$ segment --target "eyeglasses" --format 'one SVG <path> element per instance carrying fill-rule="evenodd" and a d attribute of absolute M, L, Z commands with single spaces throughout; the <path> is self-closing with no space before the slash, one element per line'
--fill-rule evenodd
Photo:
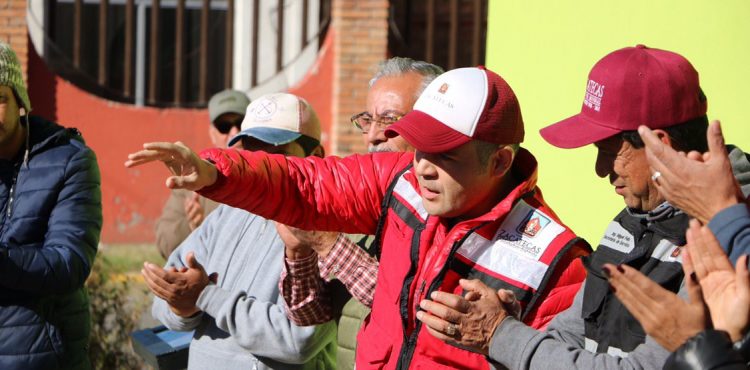
<path fill-rule="evenodd" d="M 243 120 L 242 116 L 238 117 L 233 119 L 229 119 L 221 118 L 216 120 L 213 124 L 217 131 L 218 131 L 222 134 L 228 134 L 234 126 L 239 130 L 241 129 L 241 124 Z"/>
<path fill-rule="evenodd" d="M 403 114 L 387 111 L 378 117 L 380 118 L 375 119 L 367 112 L 362 112 L 351 117 L 352 124 L 354 125 L 364 133 L 368 133 L 373 123 L 376 123 L 376 129 L 383 130 L 396 122 L 402 118 Z"/>

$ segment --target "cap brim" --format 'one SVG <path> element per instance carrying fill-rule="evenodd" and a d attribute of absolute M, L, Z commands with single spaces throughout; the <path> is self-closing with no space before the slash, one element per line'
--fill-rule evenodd
<path fill-rule="evenodd" d="M 389 138 L 400 136 L 419 151 L 427 153 L 439 153 L 451 150 L 470 141 L 471 138 L 451 128 L 429 115 L 420 111 L 414 110 L 406 115 L 400 120 L 385 130 L 385 136 Z"/>
<path fill-rule="evenodd" d="M 582 147 L 610 137 L 619 134 L 621 130 L 611 128 L 600 125 L 580 114 L 578 114 L 543 128 L 539 131 L 542 137 L 550 144 L 557 147 L 567 149 Z"/>
<path fill-rule="evenodd" d="M 241 137 L 252 137 L 269 144 L 277 146 L 286 144 L 297 140 L 302 134 L 295 132 L 274 128 L 266 127 L 253 127 L 242 131 L 236 135 L 229 141 L 228 146 L 233 146 L 243 138 Z"/>

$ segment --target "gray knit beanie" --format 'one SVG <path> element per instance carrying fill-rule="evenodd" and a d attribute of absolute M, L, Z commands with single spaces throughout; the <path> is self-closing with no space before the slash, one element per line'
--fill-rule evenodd
<path fill-rule="evenodd" d="M 8 86 L 13 90 L 17 99 L 20 100 L 20 104 L 24 107 L 27 115 L 31 111 L 31 107 L 26 87 L 23 78 L 20 64 L 15 53 L 7 43 L 0 41 L 0 85 Z"/>

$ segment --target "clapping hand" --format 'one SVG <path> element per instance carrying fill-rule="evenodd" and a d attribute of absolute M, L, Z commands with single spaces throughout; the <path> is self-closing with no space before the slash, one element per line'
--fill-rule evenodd
<path fill-rule="evenodd" d="M 688 254 L 683 258 L 686 269 L 694 270 L 703 292 L 703 296 L 710 312 L 713 323 L 715 329 L 726 331 L 734 341 L 740 340 L 747 331 L 750 320 L 750 276 L 747 265 L 748 256 L 744 255 L 738 259 L 735 270 L 713 234 L 707 227 L 701 225 L 693 219 L 687 232 Z"/>
<path fill-rule="evenodd" d="M 145 262 L 144 267 L 141 272 L 149 288 L 155 295 L 168 303 L 173 312 L 178 315 L 184 317 L 189 317 L 201 311 L 196 307 L 196 303 L 200 294 L 210 282 L 216 282 L 216 274 L 209 276 L 201 264 L 197 261 L 193 252 L 189 252 L 186 257 L 186 267 L 179 269 L 173 268 L 165 269 L 151 263 Z"/>

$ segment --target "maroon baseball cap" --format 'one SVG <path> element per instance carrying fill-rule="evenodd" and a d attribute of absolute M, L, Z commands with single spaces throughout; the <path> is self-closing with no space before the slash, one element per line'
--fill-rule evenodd
<path fill-rule="evenodd" d="M 505 80 L 495 73 L 481 66 L 469 68 L 459 68 L 446 72 L 439 76 L 428 85 L 415 103 L 413 110 L 385 131 L 385 135 L 390 138 L 400 135 L 419 151 L 427 153 L 439 153 L 451 150 L 472 140 L 478 140 L 500 144 L 514 144 L 522 142 L 524 137 L 524 128 L 519 104 L 515 94 Z"/>
<path fill-rule="evenodd" d="M 597 142 L 625 131 L 636 130 L 640 124 L 653 129 L 670 127 L 705 115 L 707 110 L 706 98 L 700 87 L 698 73 L 687 59 L 674 52 L 639 45 L 614 51 L 597 62 L 591 70 L 586 87 L 581 113 L 541 129 L 540 134 L 548 143 L 561 148 L 576 148 Z"/>

